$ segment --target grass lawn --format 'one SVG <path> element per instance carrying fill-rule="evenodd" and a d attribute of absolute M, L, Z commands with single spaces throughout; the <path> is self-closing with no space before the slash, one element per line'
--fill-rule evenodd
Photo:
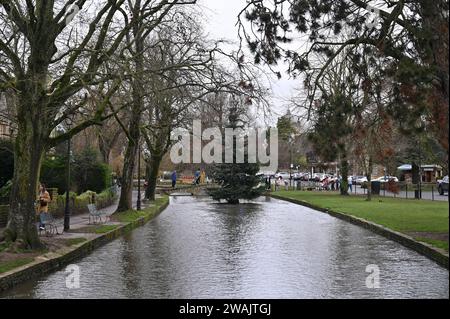
<path fill-rule="evenodd" d="M 88 241 L 86 238 L 74 238 L 72 239 L 67 239 L 65 242 L 66 245 L 69 246 L 74 246 L 84 243 Z"/>
<path fill-rule="evenodd" d="M 336 193 L 316 192 L 281 191 L 274 194 L 291 199 L 305 201 L 311 204 L 337 212 L 347 214 L 367 220 L 394 230 L 400 232 L 410 235 L 414 233 L 413 237 L 420 241 L 426 242 L 434 246 L 448 251 L 449 215 L 449 206 L 448 202 L 421 201 L 412 200 L 374 197 L 371 202 L 367 202 L 363 196 L 355 196 L 343 197 Z M 440 240 L 435 238 L 438 237 L 446 237 L 446 240 Z"/>
<path fill-rule="evenodd" d="M 134 211 L 134 210 L 121 213 L 118 213 L 113 216 L 113 220 L 124 223 L 130 223 L 138 220 L 141 218 L 151 218 L 155 216 L 159 210 L 161 206 L 165 205 L 169 201 L 169 197 L 168 196 L 164 196 L 164 197 L 156 199 L 152 206 L 148 208 L 141 211 Z"/>
<path fill-rule="evenodd" d="M 119 229 L 119 225 L 104 225 L 102 226 L 98 226 L 95 228 L 93 230 L 94 233 L 99 235 L 108 233 L 117 229 L 118 227 Z"/>
<path fill-rule="evenodd" d="M 5 273 L 16 268 L 24 266 L 34 261 L 34 258 L 30 258 L 32 257 L 28 258 L 24 258 L 8 261 L 0 263 L 0 274 Z"/>

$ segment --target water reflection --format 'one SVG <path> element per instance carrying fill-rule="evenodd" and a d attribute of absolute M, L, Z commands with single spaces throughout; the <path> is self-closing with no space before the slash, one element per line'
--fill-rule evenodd
<path fill-rule="evenodd" d="M 65 272 L 61 271 L 37 281 L 28 282 L 4 294 L 3 297 L 35 298 L 232 298 L 448 298 L 448 272 L 426 258 L 395 243 L 358 227 L 306 208 L 268 198 L 237 206 L 221 205 L 204 198 L 177 197 L 171 199 L 171 206 L 155 220 L 131 234 L 100 249 L 78 263 L 82 271 L 81 290 L 68 290 L 65 286 Z M 366 267 L 371 264 L 377 264 L 381 270 L 381 290 L 369 290 L 365 284 L 367 276 Z"/>

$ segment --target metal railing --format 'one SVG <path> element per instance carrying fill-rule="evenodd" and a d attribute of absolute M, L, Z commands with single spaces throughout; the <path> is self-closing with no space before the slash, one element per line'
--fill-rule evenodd
<path fill-rule="evenodd" d="M 415 199 L 437 201 L 448 201 L 449 199 L 447 192 L 443 195 L 440 195 L 437 184 L 422 184 L 419 190 L 419 185 L 414 185 L 402 182 L 389 185 L 386 183 L 381 183 L 379 193 L 373 190 L 372 194 L 375 196 L 390 198 Z M 333 184 L 324 185 L 324 183 L 312 181 L 296 181 L 286 185 L 272 186 L 278 190 L 283 190 L 312 191 L 339 191 L 339 185 Z M 368 195 L 368 188 L 360 185 L 353 185 L 347 190 L 354 195 Z"/>

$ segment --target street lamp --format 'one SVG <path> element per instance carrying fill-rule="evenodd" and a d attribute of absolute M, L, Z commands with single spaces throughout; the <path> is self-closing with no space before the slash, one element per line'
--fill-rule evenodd
<path fill-rule="evenodd" d="M 292 187 L 293 176 L 292 175 L 292 169 L 294 168 L 293 159 L 293 146 L 295 139 L 295 135 L 293 134 L 291 134 L 289 138 L 290 154 L 290 187 Z"/>
<path fill-rule="evenodd" d="M 70 208 L 70 182 L 71 176 L 70 172 L 71 168 L 71 136 L 67 141 L 67 148 L 66 179 L 66 198 L 65 202 L 64 223 L 64 232 L 68 232 L 70 229 L 70 219 L 71 215 Z M 67 128 L 67 132 L 70 132 L 71 127 L 73 123 L 72 119 L 68 118 L 66 120 Z"/>
<path fill-rule="evenodd" d="M 142 210 L 141 203 L 141 150 L 140 137 L 138 140 L 138 189 L 137 200 L 137 204 L 136 206 L 138 211 L 140 211 Z"/>
<path fill-rule="evenodd" d="M 422 198 L 422 180 L 423 176 L 422 165 L 422 151 L 421 140 L 419 136 L 419 141 L 418 145 L 419 151 L 419 192 L 418 199 L 421 200 Z"/>

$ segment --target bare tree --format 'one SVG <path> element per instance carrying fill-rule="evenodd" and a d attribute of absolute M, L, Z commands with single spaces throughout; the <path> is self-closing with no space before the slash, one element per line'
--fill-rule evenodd
<path fill-rule="evenodd" d="M 142 133 L 149 154 L 147 160 L 147 172 L 148 186 L 146 192 L 146 197 L 151 200 L 155 199 L 156 184 L 161 162 L 172 144 L 171 135 L 173 128 L 190 128 L 200 103 L 206 101 L 210 95 L 227 92 L 231 92 L 242 95 L 248 99 L 255 98 L 257 94 L 254 89 L 244 85 L 254 79 L 247 79 L 246 75 L 251 73 L 228 71 L 222 64 L 238 65 L 238 61 L 220 50 L 219 43 L 205 41 L 205 36 L 197 19 L 190 14 L 181 11 L 175 13 L 171 23 L 160 30 L 154 40 L 158 44 L 155 49 L 150 51 L 145 62 L 149 70 L 160 70 L 160 72 L 153 72 L 145 86 L 145 91 L 149 93 L 145 103 L 144 119 Z M 241 66 L 241 70 L 249 72 L 248 66 Z"/>
<path fill-rule="evenodd" d="M 142 12 L 138 14 L 127 9 L 125 0 L 106 0 L 91 2 L 84 0 L 57 1 L 53 0 L 19 1 L 0 0 L 0 91 L 11 89 L 17 97 L 14 113 L 17 132 L 15 139 L 15 168 L 8 225 L 5 234 L 6 239 L 23 248 L 37 248 L 41 246 L 36 230 L 34 206 L 41 164 L 44 153 L 49 149 L 91 126 L 101 124 L 104 120 L 114 116 L 109 110 L 109 99 L 120 87 L 123 78 L 122 73 L 109 73 L 102 68 L 121 45 L 132 29 L 136 32 L 143 21 L 149 21 L 154 26 L 160 22 L 160 18 L 178 4 L 195 3 L 195 1 L 167 0 L 145 1 Z M 70 116 L 78 112 L 79 108 L 89 99 L 89 89 L 103 83 L 110 83 L 96 92 L 101 92 L 101 98 L 93 115 L 87 120 L 80 123 L 64 134 L 53 137 L 51 132 Z"/>

